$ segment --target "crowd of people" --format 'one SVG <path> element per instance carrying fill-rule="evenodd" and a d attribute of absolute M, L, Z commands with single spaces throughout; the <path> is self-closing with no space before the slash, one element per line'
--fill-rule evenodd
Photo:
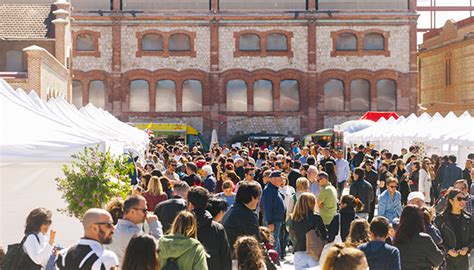
<path fill-rule="evenodd" d="M 214 145 L 207 153 L 198 145 L 191 147 L 154 140 L 150 145 L 143 162 L 135 161 L 136 172 L 132 176 L 133 192 L 125 199 L 115 198 L 107 204 L 106 209 L 90 209 L 83 216 L 84 235 L 76 245 L 61 250 L 55 246 L 55 231 L 49 229 L 53 219 L 50 209 L 39 208 L 32 210 L 26 220 L 25 235 L 20 247 L 27 256 L 22 260 L 22 269 L 113 269 L 136 270 L 174 269 L 249 270 L 278 269 L 292 251 L 294 269 L 350 270 L 363 269 L 429 269 L 468 270 L 474 267 L 472 250 L 474 246 L 474 187 L 472 183 L 474 154 L 469 155 L 463 169 L 457 164 L 455 156 L 426 156 L 416 145 L 395 154 L 363 145 L 347 151 L 324 148 L 312 143 L 301 147 L 297 141 L 288 149 L 272 144 L 259 145 L 247 142 L 235 147 Z"/>

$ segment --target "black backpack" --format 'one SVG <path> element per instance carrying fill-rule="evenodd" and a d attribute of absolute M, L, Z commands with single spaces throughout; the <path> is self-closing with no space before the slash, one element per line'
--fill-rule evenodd
<path fill-rule="evenodd" d="M 161 270 L 180 270 L 178 265 L 177 262 L 177 258 L 168 258 L 164 267 L 161 268 Z"/>
<path fill-rule="evenodd" d="M 81 244 L 70 247 L 65 253 L 60 253 L 56 261 L 56 266 L 61 270 L 87 270 L 91 269 L 94 264 L 99 258 L 89 245 L 84 245 Z M 104 264 L 101 264 L 101 270 L 106 270 Z M 82 260 L 87 257 L 87 259 L 81 264 Z"/>
<path fill-rule="evenodd" d="M 7 253 L 1 263 L 0 268 L 3 270 L 16 270 L 20 269 L 25 270 L 39 270 L 43 267 L 34 263 L 31 259 L 28 254 L 25 253 L 23 249 L 23 245 L 27 238 L 30 234 L 25 236 L 20 243 L 8 245 Z M 32 233 L 35 236 L 39 243 L 40 242 L 39 238 L 36 234 Z"/>

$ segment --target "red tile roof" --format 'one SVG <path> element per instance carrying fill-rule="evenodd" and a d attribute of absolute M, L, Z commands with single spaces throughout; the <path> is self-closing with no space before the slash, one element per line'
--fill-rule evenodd
<path fill-rule="evenodd" d="M 51 21 L 55 19 L 52 13 L 54 6 L 49 5 L 29 4 L 0 4 L 0 38 L 13 39 L 33 39 L 54 38 L 54 26 Z"/>

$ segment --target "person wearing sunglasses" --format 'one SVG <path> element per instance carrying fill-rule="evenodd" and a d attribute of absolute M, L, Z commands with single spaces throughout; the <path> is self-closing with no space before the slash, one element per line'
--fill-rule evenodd
<path fill-rule="evenodd" d="M 399 191 L 397 191 L 398 184 L 398 180 L 392 177 L 387 179 L 386 183 L 387 189 L 379 196 L 378 201 L 379 201 L 378 208 L 378 215 L 386 217 L 391 223 L 395 218 L 399 218 L 402 212 L 401 195 Z"/>
<path fill-rule="evenodd" d="M 56 232 L 54 230 L 50 230 L 50 226 L 52 222 L 52 212 L 44 208 L 34 208 L 29 214 L 26 220 L 25 236 L 22 242 L 23 246 L 22 247 L 24 252 L 28 255 L 26 259 L 20 267 L 22 269 L 42 269 L 46 266 L 53 250 Z M 49 230 L 50 231 L 49 240 L 47 235 Z"/>
<path fill-rule="evenodd" d="M 156 215 L 147 213 L 147 203 L 145 198 L 141 196 L 129 196 L 124 202 L 123 208 L 124 212 L 123 218 L 118 220 L 112 243 L 106 247 L 116 253 L 120 262 L 122 264 L 126 249 L 132 237 L 137 234 L 144 232 L 151 235 L 157 240 L 163 235 L 162 226 Z"/>
<path fill-rule="evenodd" d="M 112 216 L 104 209 L 93 208 L 88 210 L 87 210 L 82 219 L 82 223 L 84 228 L 84 237 L 79 240 L 78 244 L 61 251 L 56 261 L 56 265 L 60 270 L 79 269 L 99 269 L 114 270 L 118 269 L 119 262 L 115 253 L 109 250 L 105 250 L 103 247 L 104 244 L 109 244 L 113 241 L 114 228 Z"/>
<path fill-rule="evenodd" d="M 443 240 L 443 244 L 446 254 L 447 269 L 453 270 L 470 269 L 468 255 L 469 251 L 474 248 L 474 222 L 471 215 L 465 211 L 467 199 L 467 197 L 460 189 L 454 188 L 449 188 L 446 197 L 448 201 L 447 207 L 441 215 L 437 216 L 434 223 L 441 233 Z"/>

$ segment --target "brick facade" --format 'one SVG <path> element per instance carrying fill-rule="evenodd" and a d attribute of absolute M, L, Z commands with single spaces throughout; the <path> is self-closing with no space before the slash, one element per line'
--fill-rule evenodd
<path fill-rule="evenodd" d="M 421 50 L 419 54 L 419 101 L 428 113 L 440 112 L 444 115 L 451 111 L 459 115 L 465 111 L 474 114 L 474 83 L 472 79 L 474 76 L 474 35 L 470 34 L 474 29 L 474 16 L 456 23 L 448 20 L 443 28 L 434 30 L 425 34 Z"/>
<path fill-rule="evenodd" d="M 358 15 L 342 12 L 331 15 L 302 12 L 297 17 L 283 12 L 262 13 L 258 16 L 241 12 L 220 13 L 216 6 L 216 1 L 212 1 L 210 13 L 198 15 L 179 13 L 172 15 L 156 12 L 133 16 L 127 15 L 96 16 L 84 13 L 73 13 L 72 31 L 76 32 L 88 30 L 100 33 L 99 45 L 100 57 L 76 55 L 73 61 L 74 80 L 82 81 L 84 86 L 82 90 L 84 103 L 88 102 L 87 84 L 92 80 L 103 80 L 105 84 L 106 99 L 106 109 L 123 120 L 139 122 L 187 122 L 207 136 L 216 128 L 223 142 L 239 134 L 254 132 L 274 132 L 299 136 L 358 117 L 364 113 L 350 110 L 350 84 L 353 79 L 366 79 L 370 85 L 370 110 L 377 110 L 377 81 L 383 79 L 390 79 L 396 83 L 396 111 L 405 115 L 416 111 L 416 15 L 413 10 L 402 15 L 388 11 L 374 14 L 362 12 Z M 357 31 L 362 37 L 365 33 L 374 32 L 383 34 L 386 46 L 384 51 L 341 56 L 330 54 L 334 50 L 332 35 L 342 30 Z M 182 32 L 191 34 L 192 50 L 182 55 L 167 54 L 163 51 L 149 53 L 142 51 L 140 39 L 144 33 L 163 33 L 164 39 L 171 33 Z M 238 36 L 243 33 L 255 33 L 259 35 L 261 44 L 265 45 L 265 38 L 272 33 L 285 33 L 288 39 L 288 51 L 274 52 L 264 51 L 248 53 L 238 50 Z M 176 87 L 176 112 L 155 112 L 156 83 L 160 80 L 174 80 Z M 325 111 L 323 105 L 324 97 L 323 84 L 330 79 L 337 79 L 344 82 L 344 111 Z M 183 112 L 183 82 L 190 79 L 197 80 L 202 84 L 202 112 Z M 130 94 L 130 81 L 139 79 L 148 81 L 149 112 L 133 112 L 129 110 Z M 247 87 L 247 105 L 241 112 L 227 111 L 227 84 L 228 80 L 243 80 Z M 299 111 L 283 111 L 279 105 L 282 100 L 280 85 L 282 80 L 297 80 L 299 88 Z M 273 111 L 266 112 L 256 111 L 254 99 L 254 83 L 258 80 L 270 81 L 273 87 L 272 92 Z"/>

